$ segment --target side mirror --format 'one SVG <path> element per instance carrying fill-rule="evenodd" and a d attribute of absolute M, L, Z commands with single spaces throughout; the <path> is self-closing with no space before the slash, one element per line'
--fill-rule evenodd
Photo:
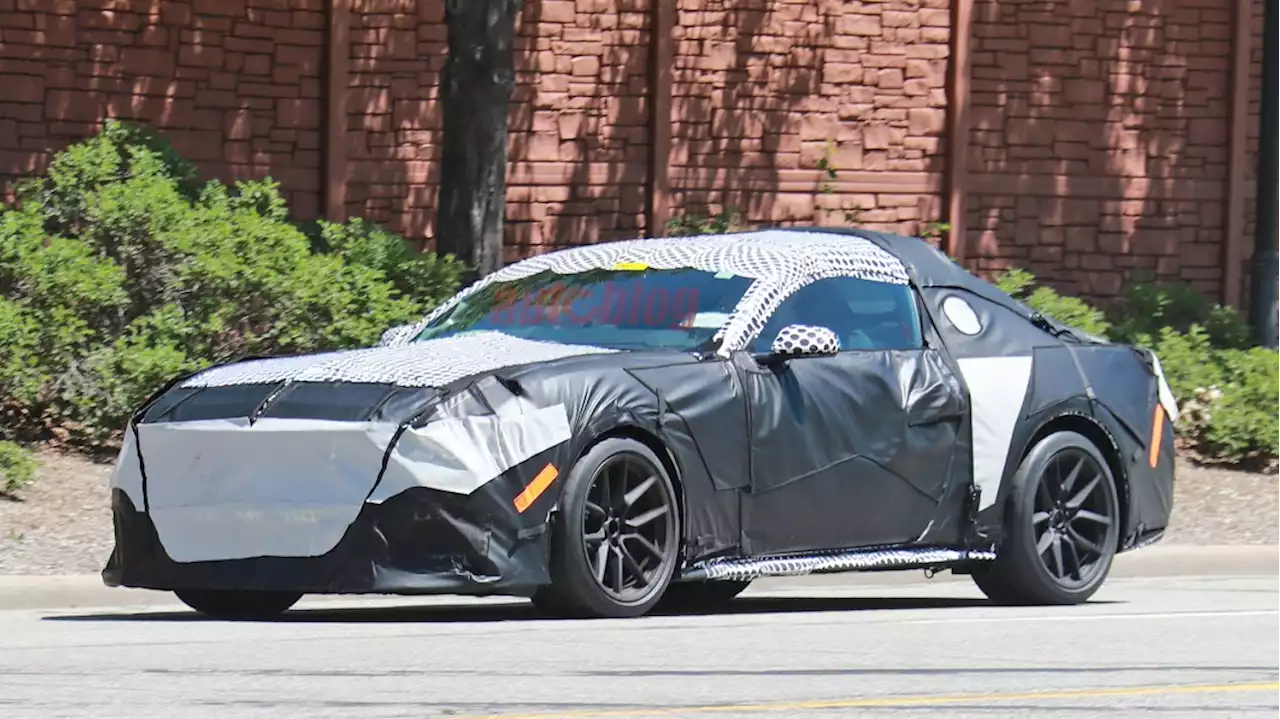
<path fill-rule="evenodd" d="M 772 342 L 769 355 L 779 358 L 820 355 L 830 355 L 838 353 L 841 349 L 839 339 L 836 333 L 826 327 L 792 324 L 783 328 Z"/>

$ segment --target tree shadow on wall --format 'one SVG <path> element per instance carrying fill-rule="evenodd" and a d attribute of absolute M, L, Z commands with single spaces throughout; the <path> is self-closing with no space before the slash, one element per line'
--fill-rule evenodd
<path fill-rule="evenodd" d="M 554 37 L 536 34 L 559 20 L 543 16 L 540 2 L 529 1 L 522 22 L 520 97 L 513 117 L 510 260 L 550 248 L 625 237 L 665 235 L 666 227 L 645 227 L 646 192 L 651 170 L 651 54 L 655 45 L 654 2 L 670 2 L 677 15 L 673 31 L 670 171 L 670 203 L 674 213 L 736 209 L 758 223 L 777 219 L 780 191 L 799 204 L 781 216 L 812 223 L 818 187 L 815 152 L 807 169 L 800 166 L 803 112 L 822 83 L 821 50 L 835 33 L 836 13 L 814 14 L 797 37 L 781 37 L 770 23 L 770 0 L 747 0 L 734 4 L 717 2 L 692 10 L 671 0 L 629 0 L 592 13 L 577 12 L 573 24 Z"/>
<path fill-rule="evenodd" d="M 1050 7 L 1027 0 L 976 0 L 974 15 L 967 252 L 970 268 L 989 273 L 1010 265 L 1023 266 L 1062 291 L 1092 297 L 1113 296 L 1135 277 L 1186 278 L 1202 291 L 1215 292 L 1219 276 L 1227 156 L 1230 8 L 1182 7 L 1166 0 L 1069 0 Z"/>
<path fill-rule="evenodd" d="M 648 120 L 649 102 L 648 72 L 651 47 L 649 0 L 631 0 L 602 4 L 597 9 L 568 11 L 563 4 L 547 13 L 539 0 L 525 0 L 517 42 L 517 87 L 512 109 L 508 181 L 507 261 L 511 261 L 558 247 L 643 235 L 649 146 Z"/>
<path fill-rule="evenodd" d="M 910 147 L 907 117 L 914 109 L 935 109 L 927 79 L 913 78 L 908 47 L 938 42 L 921 37 L 920 17 L 914 17 L 915 28 L 892 28 L 874 15 L 860 15 L 841 2 L 782 4 L 769 0 L 719 0 L 681 11 L 673 96 L 672 203 L 674 208 L 741 211 L 749 224 L 861 224 L 904 233 L 919 233 L 922 223 L 938 219 L 941 209 L 937 196 L 907 198 L 914 207 L 900 210 L 881 205 L 877 194 L 892 187 L 886 182 L 846 183 L 847 172 L 908 172 L 940 177 L 945 160 L 940 123 L 920 147 Z M 898 86 L 879 87 L 881 70 L 901 73 Z M 944 67 L 944 61 L 925 59 L 922 65 Z M 874 23 L 879 36 L 868 35 L 866 23 Z M 825 165 L 835 170 L 831 178 L 820 169 Z M 888 63 L 893 60 L 907 64 L 901 69 Z M 884 10 L 903 10 L 890 3 Z"/>
<path fill-rule="evenodd" d="M 944 156 L 938 126 L 926 140 L 936 145 L 904 150 L 908 108 L 924 106 L 942 112 L 926 87 L 913 97 L 909 70 L 906 89 L 873 90 L 878 66 L 861 58 L 874 41 L 862 27 L 850 27 L 840 2 L 791 5 L 762 0 L 722 1 L 695 6 L 675 0 L 625 0 L 621 3 L 569 4 L 526 1 L 515 46 L 517 75 L 510 119 L 506 260 L 510 261 L 551 248 L 622 237 L 665 234 L 665 227 L 645 227 L 646 188 L 650 180 L 653 24 L 655 2 L 668 2 L 676 16 L 673 38 L 669 201 L 674 213 L 737 209 L 754 224 L 845 220 L 839 208 L 877 200 L 881 182 L 833 183 L 834 195 L 822 196 L 820 164 L 829 145 L 838 171 L 908 170 L 939 177 Z M 429 203 L 412 200 L 424 183 L 435 193 L 439 112 L 435 104 L 436 66 L 422 68 L 416 90 L 392 78 L 390 100 L 395 107 L 351 119 L 381 127 L 379 116 L 393 117 L 399 145 L 377 150 L 374 130 L 364 133 L 369 147 L 353 148 L 383 163 L 363 170 L 365 186 L 352 188 L 353 200 L 375 213 L 388 213 L 388 203 L 374 197 L 393 192 L 398 203 L 409 193 L 413 225 L 430 234 Z M 933 196 L 908 199 L 918 208 L 884 211 L 868 219 L 879 226 L 909 232 L 938 216 L 939 202 Z M 431 151 L 407 159 L 406 133 L 420 134 Z M 424 29 L 423 8 L 441 0 L 417 0 L 420 39 Z M 380 100 L 386 92 L 374 87 L 358 91 Z M 389 82 L 384 78 L 353 79 L 353 85 Z M 424 104 L 419 113 L 401 111 L 415 101 Z M 429 48 L 419 40 L 419 56 Z M 397 68 L 409 61 L 392 59 Z"/>
<path fill-rule="evenodd" d="M 397 0 L 391 3 L 368 0 L 353 0 L 350 18 L 349 86 L 346 91 L 347 135 L 346 212 L 392 226 L 424 250 L 434 245 L 442 124 L 439 102 L 440 77 L 447 58 L 447 31 L 444 20 L 444 0 Z"/>
<path fill-rule="evenodd" d="M 77 17 L 35 11 L 13 16 L 6 25 L 14 29 L 8 39 L 5 56 L 23 59 L 4 64 L 0 77 L 0 87 L 7 89 L 0 109 L 0 177 L 5 178 L 5 199 L 12 199 L 12 181 L 26 175 L 44 172 L 53 154 L 72 143 L 99 132 L 108 117 L 134 118 L 145 113 L 152 124 L 166 126 L 173 108 L 171 102 L 155 107 L 154 97 L 164 98 L 156 78 L 132 79 L 119 67 L 120 44 L 99 46 L 91 51 L 78 43 Z M 108 13 L 96 13 L 85 16 L 85 22 L 131 44 L 136 41 L 135 34 L 142 22 L 138 15 L 121 18 L 110 17 Z M 156 14 L 159 0 L 138 4 L 137 12 L 143 16 Z M 135 95 L 148 112 L 134 112 L 132 99 Z M 77 63 L 89 70 L 86 77 L 77 72 Z M 111 93 L 124 93 L 122 98 Z"/>
<path fill-rule="evenodd" d="M 0 156 L 10 158 L 0 168 L 0 174 L 41 171 L 52 152 L 99 131 L 105 119 L 114 118 L 151 126 L 169 139 L 179 153 L 199 166 L 203 175 L 223 180 L 273 178 L 279 182 L 294 214 L 306 220 L 320 211 L 321 133 L 321 69 L 324 17 L 319 9 L 292 14 L 288 38 L 276 37 L 278 28 L 268 27 L 267 9 L 250 8 L 243 17 L 197 13 L 191 3 L 142 0 L 109 10 L 86 8 L 73 15 L 54 14 L 51 10 L 14 14 L 13 23 L 30 17 L 36 28 L 25 57 L 38 64 L 41 76 L 0 77 L 0 86 L 20 81 L 41 91 L 28 98 L 44 105 L 0 105 Z M 5 131 L 5 114 L 18 114 L 19 138 Z M 16 139 L 19 143 L 16 155 L 3 145 Z"/>
<path fill-rule="evenodd" d="M 672 117 L 677 120 L 672 133 L 672 205 L 677 211 L 742 212 L 748 222 L 767 222 L 774 219 L 774 207 L 781 192 L 782 167 L 798 171 L 803 156 L 802 129 L 797 124 L 808 100 L 818 94 L 822 82 L 819 61 L 821 49 L 835 32 L 833 16 L 824 15 L 820 24 L 804 23 L 800 36 L 784 37 L 768 32 L 771 12 L 777 5 L 769 0 L 745 0 L 739 3 L 711 2 L 697 9 L 680 8 L 673 75 Z M 798 206 L 783 210 L 785 219 L 813 220 L 813 206 L 801 198 Z"/>
<path fill-rule="evenodd" d="M 352 0 L 350 85 L 347 91 L 347 212 L 391 225 L 423 249 L 433 249 L 435 241 L 443 134 L 440 88 L 448 53 L 448 33 L 444 15 L 444 0 L 397 0 L 390 4 L 374 0 Z M 525 0 L 519 24 L 525 28 L 515 39 L 516 79 L 509 122 L 508 168 L 515 167 L 527 153 L 533 122 L 531 62 L 537 59 L 534 51 L 541 8 L 538 0 Z M 508 172 L 507 259 L 512 259 L 511 247 L 522 231 L 533 189 L 520 186 L 519 173 Z"/>

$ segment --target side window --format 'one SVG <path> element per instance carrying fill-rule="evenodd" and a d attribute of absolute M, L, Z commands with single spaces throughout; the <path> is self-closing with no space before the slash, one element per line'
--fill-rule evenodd
<path fill-rule="evenodd" d="M 919 315 L 914 296 L 909 286 L 883 283 L 849 277 L 838 277 L 819 280 L 804 287 L 787 297 L 774 312 L 749 348 L 752 352 L 767 352 L 780 331 L 788 325 L 800 324 L 826 327 L 836 333 L 840 340 L 842 350 L 877 350 L 918 348 L 923 346 Z"/>

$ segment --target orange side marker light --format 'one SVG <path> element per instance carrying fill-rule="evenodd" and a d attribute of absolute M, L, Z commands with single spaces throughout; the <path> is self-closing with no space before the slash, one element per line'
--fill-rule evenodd
<path fill-rule="evenodd" d="M 514 500 L 514 506 L 519 513 L 526 511 L 546 490 L 558 476 L 558 470 L 554 465 L 549 463 L 544 467 Z"/>
<path fill-rule="evenodd" d="M 1153 424 L 1151 441 L 1149 447 L 1149 463 L 1150 467 L 1154 468 L 1158 465 L 1163 431 L 1164 412 L 1163 406 L 1157 403 L 1154 412 Z"/>

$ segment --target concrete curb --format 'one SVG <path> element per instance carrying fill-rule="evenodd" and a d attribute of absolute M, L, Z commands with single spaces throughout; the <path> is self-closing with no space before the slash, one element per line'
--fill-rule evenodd
<path fill-rule="evenodd" d="M 1118 556 L 1110 577 L 1115 579 L 1200 576 L 1277 576 L 1280 572 L 1280 547 L 1272 545 L 1206 546 L 1181 545 L 1157 545 Z M 166 605 L 178 606 L 176 600 L 169 592 L 105 587 L 99 575 L 0 575 L 0 610 L 75 609 L 106 607 L 140 607 Z M 763 590 L 799 589 L 806 586 L 841 587 L 918 584 L 923 580 L 920 572 L 855 573 L 762 580 L 757 587 Z M 452 597 L 414 598 L 415 604 L 459 601 Z M 955 577 L 943 572 L 930 582 L 967 581 L 965 577 Z"/>

